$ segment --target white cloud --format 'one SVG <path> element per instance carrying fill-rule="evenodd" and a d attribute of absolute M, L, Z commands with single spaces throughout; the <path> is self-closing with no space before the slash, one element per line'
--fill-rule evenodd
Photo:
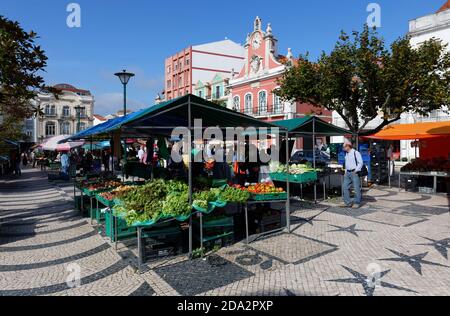
<path fill-rule="evenodd" d="M 117 113 L 118 111 L 123 109 L 123 93 L 105 93 L 97 96 L 96 97 L 94 110 L 95 114 L 105 115 Z M 146 105 L 142 102 L 128 98 L 127 99 L 127 109 L 134 110 L 138 110 L 146 107 Z"/>

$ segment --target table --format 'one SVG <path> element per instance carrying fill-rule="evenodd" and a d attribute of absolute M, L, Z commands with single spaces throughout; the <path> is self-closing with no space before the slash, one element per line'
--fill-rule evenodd
<path fill-rule="evenodd" d="M 401 177 L 403 176 L 418 177 L 432 177 L 434 178 L 433 183 L 433 187 L 434 193 L 437 193 L 437 180 L 439 177 L 446 178 L 450 178 L 450 174 L 449 173 L 441 172 L 401 172 L 403 171 L 399 172 L 399 190 L 401 190 Z M 406 186 L 405 189 L 406 191 Z"/>

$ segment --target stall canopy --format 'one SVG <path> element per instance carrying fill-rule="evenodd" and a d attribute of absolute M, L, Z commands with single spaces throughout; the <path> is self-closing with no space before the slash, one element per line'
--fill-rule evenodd
<path fill-rule="evenodd" d="M 367 137 L 371 139 L 390 140 L 412 140 L 429 139 L 450 136 L 450 120 L 445 122 L 430 122 L 424 123 L 406 124 L 392 125 L 387 127 L 378 133 Z"/>
<path fill-rule="evenodd" d="M 209 127 L 256 127 L 279 128 L 279 126 L 274 125 L 226 108 L 193 95 L 188 95 L 155 105 L 151 107 L 131 114 L 125 117 L 111 120 L 70 137 L 68 140 L 85 139 L 98 139 L 102 138 L 107 139 L 110 135 L 116 131 L 121 130 L 121 137 L 146 137 L 149 135 L 165 135 L 170 136 L 174 127 L 188 127 L 189 123 L 189 112 L 190 110 L 191 124 L 194 128 L 194 119 L 202 119 L 202 124 L 204 128 Z"/>
<path fill-rule="evenodd" d="M 351 135 L 352 133 L 347 130 L 328 123 L 315 116 L 306 116 L 306 117 L 280 121 L 273 122 L 280 127 L 287 129 L 291 135 L 305 136 L 309 136 L 314 134 L 318 136 L 334 136 Z"/>

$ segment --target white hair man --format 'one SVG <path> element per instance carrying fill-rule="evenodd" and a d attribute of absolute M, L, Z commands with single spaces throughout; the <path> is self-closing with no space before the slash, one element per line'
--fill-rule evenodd
<path fill-rule="evenodd" d="M 359 174 L 362 169 L 364 165 L 363 160 L 361 155 L 358 151 L 353 148 L 353 145 L 350 141 L 346 140 L 343 148 L 346 153 L 345 162 L 345 173 L 343 185 L 343 190 L 344 204 L 341 206 L 345 208 L 350 207 L 357 209 L 360 208 L 362 200 L 361 184 L 361 180 Z M 353 200 L 350 196 L 350 190 L 353 185 L 355 193 L 355 197 Z"/>

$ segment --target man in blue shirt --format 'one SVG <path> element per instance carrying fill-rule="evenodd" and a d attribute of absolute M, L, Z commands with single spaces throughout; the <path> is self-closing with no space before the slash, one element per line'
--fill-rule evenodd
<path fill-rule="evenodd" d="M 60 159 L 61 161 L 61 170 L 64 175 L 67 175 L 68 173 L 69 168 L 70 164 L 69 157 L 67 153 L 67 152 L 64 151 L 61 155 Z"/>
<path fill-rule="evenodd" d="M 343 148 L 346 153 L 345 162 L 345 173 L 343 185 L 343 189 L 344 203 L 341 207 L 351 207 L 356 209 L 360 208 L 362 200 L 361 185 L 361 180 L 358 174 L 362 169 L 364 165 L 362 157 L 360 153 L 354 149 L 352 144 L 350 141 L 346 141 Z M 350 195 L 350 191 L 352 184 L 355 192 L 355 198 L 351 199 Z"/>

